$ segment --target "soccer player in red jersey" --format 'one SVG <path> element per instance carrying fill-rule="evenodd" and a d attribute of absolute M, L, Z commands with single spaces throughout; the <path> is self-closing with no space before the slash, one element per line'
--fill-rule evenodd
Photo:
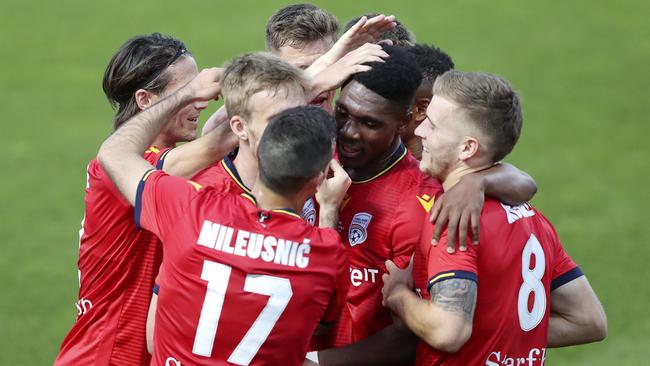
<path fill-rule="evenodd" d="M 585 276 L 564 250 L 551 223 L 539 212 L 527 204 L 512 206 L 488 198 L 481 214 L 481 245 L 470 245 L 467 251 L 450 254 L 443 247 L 447 237 L 444 231 L 439 245 L 433 247 L 430 241 L 432 226 L 427 225 L 414 259 L 414 273 L 400 269 L 390 262 L 386 263 L 390 274 L 384 277 L 383 302 L 393 311 L 422 339 L 417 354 L 417 365 L 543 365 L 546 358 L 546 348 L 564 346 L 601 340 L 606 336 L 607 323 L 604 311 Z M 445 190 L 456 184 L 467 174 L 487 168 L 504 158 L 513 148 L 520 134 L 523 121 L 519 99 L 508 82 L 494 75 L 449 71 L 435 81 L 432 101 L 427 111 L 427 118 L 415 131 L 423 140 L 423 156 L 420 166 L 423 171 L 441 180 Z M 422 297 L 411 291 L 414 278 L 416 290 Z"/>
<path fill-rule="evenodd" d="M 105 141 L 97 157 L 128 201 L 135 204 L 136 222 L 161 237 L 164 251 L 161 291 L 155 331 L 153 364 L 220 364 L 301 365 L 311 335 L 321 319 L 332 321 L 344 300 L 347 284 L 347 262 L 345 250 L 335 229 L 312 227 L 295 214 L 320 185 L 318 196 L 328 226 L 336 226 L 338 206 L 349 183 L 349 178 L 338 164 L 332 160 L 332 134 L 326 123 L 332 123 L 330 115 L 315 107 L 299 107 L 282 112 L 270 124 L 259 141 L 259 164 L 260 178 L 253 190 L 259 202 L 253 196 L 225 193 L 156 171 L 139 154 L 162 126 L 167 114 L 196 100 L 207 100 L 218 96 L 221 69 L 208 69 L 179 91 L 132 120 Z M 329 165 L 334 170 L 333 178 L 326 179 Z"/>
<path fill-rule="evenodd" d="M 354 75 L 342 90 L 335 109 L 335 117 L 338 127 L 338 156 L 353 182 L 342 204 L 341 219 L 342 237 L 350 256 L 350 288 L 346 305 L 332 333 L 331 348 L 317 352 L 318 361 L 324 364 L 406 364 L 415 357 L 416 338 L 401 324 L 393 322 L 390 311 L 381 305 L 382 274 L 386 273 L 385 261 L 390 259 L 402 267 L 407 266 L 423 228 L 423 219 L 434 204 L 434 198 L 441 193 L 441 184 L 420 172 L 417 161 L 406 150 L 400 139 L 400 133 L 409 119 L 409 111 L 422 77 L 416 61 L 401 48 L 383 45 L 383 49 L 390 55 L 383 63 L 372 63 L 372 70 Z M 479 176 L 496 176 L 487 189 L 488 194 L 502 194 L 509 201 L 519 202 L 531 196 L 518 196 L 520 185 L 530 185 L 526 177 L 511 167 L 499 166 L 484 172 Z M 470 189 L 479 193 L 479 188 L 471 185 Z"/>
<path fill-rule="evenodd" d="M 76 304 L 78 315 L 75 323 L 63 342 L 54 365 L 148 365 L 150 358 L 145 346 L 145 323 L 152 285 L 162 258 L 160 243 L 153 233 L 137 229 L 132 221 L 133 208 L 122 196 L 95 159 L 88 164 L 85 203 L 86 207 L 80 235 L 78 268 L 79 272 L 79 298 Z M 104 75 L 103 88 L 110 102 L 118 107 L 114 120 L 115 130 L 119 129 L 130 118 L 187 83 L 198 73 L 195 61 L 181 41 L 155 34 L 134 37 L 125 43 L 112 58 Z M 179 142 L 194 140 L 196 136 L 197 118 L 207 104 L 202 101 L 185 106 L 169 116 L 168 122 L 145 153 L 144 158 L 154 165 L 162 152 Z M 207 140 L 222 133 L 216 130 Z"/>

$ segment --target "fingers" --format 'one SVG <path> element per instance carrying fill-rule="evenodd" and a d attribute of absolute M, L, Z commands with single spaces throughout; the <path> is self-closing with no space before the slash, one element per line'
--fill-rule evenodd
<path fill-rule="evenodd" d="M 447 235 L 448 233 L 447 242 L 447 253 L 454 253 L 455 249 L 457 233 L 458 223 L 459 217 L 453 212 L 449 217 L 447 225 Z"/>
<path fill-rule="evenodd" d="M 472 212 L 470 217 L 471 221 L 472 239 L 472 241 L 474 245 L 478 245 L 479 244 L 480 224 L 480 211 L 478 212 Z"/>
<path fill-rule="evenodd" d="M 386 269 L 389 274 L 399 269 L 392 260 L 386 260 L 385 263 Z"/>
<path fill-rule="evenodd" d="M 447 215 L 447 211 L 445 210 L 440 209 L 440 213 L 436 217 L 434 230 L 432 238 L 432 243 L 436 245 L 439 240 L 442 232 L 447 223 L 448 218 Z"/>
<path fill-rule="evenodd" d="M 442 204 L 442 200 L 440 199 L 436 199 L 435 201 L 434 199 L 434 204 L 430 212 L 429 222 L 433 223 L 436 222 L 436 221 L 441 210 Z"/>
<path fill-rule="evenodd" d="M 463 212 L 460 218 L 458 233 L 459 241 L 459 251 L 467 251 L 467 241 L 468 223 L 471 217 L 469 213 Z"/>

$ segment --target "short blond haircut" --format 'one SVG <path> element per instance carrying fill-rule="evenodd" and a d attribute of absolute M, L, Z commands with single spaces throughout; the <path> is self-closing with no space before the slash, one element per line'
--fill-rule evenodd
<path fill-rule="evenodd" d="M 451 70 L 436 78 L 433 89 L 433 95 L 446 98 L 456 103 L 468 118 L 490 140 L 483 142 L 492 158 L 492 162 L 499 162 L 512 151 L 520 135 L 523 123 L 523 116 L 519 96 L 513 89 L 509 82 L 496 75 L 476 72 L 462 72 Z"/>
<path fill-rule="evenodd" d="M 255 52 L 241 55 L 232 60 L 227 66 L 224 72 L 222 91 L 229 116 L 239 115 L 245 119 L 250 118 L 252 107 L 250 102 L 253 95 L 262 91 L 269 91 L 275 93 L 281 88 L 286 88 L 287 90 L 305 92 L 307 82 L 301 70 L 289 64 L 276 56 L 266 52 Z"/>

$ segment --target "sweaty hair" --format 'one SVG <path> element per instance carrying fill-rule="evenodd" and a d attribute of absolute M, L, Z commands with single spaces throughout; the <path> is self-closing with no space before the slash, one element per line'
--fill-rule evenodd
<path fill-rule="evenodd" d="M 454 64 L 450 56 L 435 45 L 417 44 L 405 48 L 408 52 L 414 56 L 421 69 L 423 78 L 423 83 L 428 83 L 432 86 L 437 77 L 454 68 Z"/>
<path fill-rule="evenodd" d="M 519 97 L 508 82 L 498 76 L 492 74 L 473 72 L 466 73 L 452 70 L 437 78 L 433 90 L 434 95 L 448 98 L 457 104 L 481 132 L 486 135 L 489 141 L 483 143 L 491 155 L 493 163 L 501 160 L 512 151 L 521 133 L 523 118 Z"/>
<path fill-rule="evenodd" d="M 286 45 L 300 48 L 309 43 L 323 39 L 331 40 L 332 43 L 336 40 L 339 27 L 338 20 L 333 16 L 324 10 L 310 4 L 294 4 L 281 9 L 271 16 L 266 26 L 266 50 L 272 52 L 277 52 L 281 47 Z"/>
<path fill-rule="evenodd" d="M 263 134 L 260 140 L 258 156 L 259 178 L 264 185 L 276 193 L 284 195 L 290 195 L 298 193 L 310 180 L 325 169 L 332 157 L 332 130 L 329 126 L 334 125 L 333 117 L 319 107 L 311 106 L 299 106 L 281 112 L 272 119 Z"/>
<path fill-rule="evenodd" d="M 191 55 L 182 41 L 171 37 L 166 37 L 158 33 L 135 36 L 121 46 L 111 59 L 105 71 L 102 84 L 104 93 L 113 108 L 118 108 L 114 118 L 114 128 L 116 129 L 140 111 L 135 98 L 135 92 L 140 89 L 148 90 L 156 94 L 161 93 L 172 79 L 166 69 L 184 55 Z"/>
<path fill-rule="evenodd" d="M 415 43 L 415 37 L 413 33 L 407 29 L 407 28 L 404 24 L 397 20 L 396 21 L 396 25 L 393 29 L 383 32 L 380 36 L 380 40 L 391 40 L 393 43 L 393 45 L 403 46 L 412 45 Z M 369 19 L 381 15 L 378 13 L 367 13 L 360 16 L 353 18 L 347 22 L 344 28 L 344 32 L 347 32 L 353 25 L 357 23 L 362 16 L 365 16 Z"/>
<path fill-rule="evenodd" d="M 241 55 L 232 60 L 224 71 L 222 91 L 224 96 L 225 104 L 229 116 L 239 115 L 246 119 L 250 118 L 251 107 L 250 100 L 253 95 L 261 91 L 267 90 L 275 93 L 282 88 L 292 91 L 298 91 L 303 92 L 306 84 L 302 71 L 270 53 L 262 52 L 255 52 Z"/>
<path fill-rule="evenodd" d="M 390 56 L 383 62 L 376 62 L 366 63 L 373 68 L 368 71 L 356 74 L 350 79 L 360 83 L 367 88 L 383 97 L 404 107 L 409 108 L 422 79 L 422 73 L 414 57 L 399 47 L 382 44 L 382 48 Z"/>

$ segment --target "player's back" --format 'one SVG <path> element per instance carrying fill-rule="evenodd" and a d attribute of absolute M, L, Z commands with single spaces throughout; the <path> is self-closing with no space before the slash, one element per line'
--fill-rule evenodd
<path fill-rule="evenodd" d="M 77 320 L 63 341 L 54 365 L 121 365 L 148 364 L 150 357 L 146 349 L 145 336 L 145 325 L 152 286 L 162 259 L 162 248 L 156 236 L 145 230 L 138 230 L 133 223 L 134 209 L 122 196 L 95 159 L 88 164 L 85 203 L 85 213 L 80 234 L 78 267 L 79 283 L 79 297 L 77 303 Z M 144 155 L 151 163 L 155 162 L 160 151 L 152 147 Z"/>
<path fill-rule="evenodd" d="M 445 278 L 475 278 L 478 282 L 477 300 L 471 337 L 457 353 L 451 354 L 436 351 L 421 342 L 418 351 L 418 364 L 465 365 L 542 365 L 546 355 L 547 334 L 551 290 L 577 277 L 580 270 L 564 251 L 552 226 L 544 216 L 529 205 L 511 206 L 489 199 L 485 204 L 481 218 L 480 244 L 476 247 L 470 244 L 466 253 L 460 252 L 450 255 L 442 253 L 446 244 L 435 248 L 430 245 L 432 225 L 424 231 L 420 249 L 429 252 L 428 256 L 438 256 L 433 261 L 429 259 L 429 286 Z M 416 287 L 421 288 L 423 278 L 416 275 Z"/>
<path fill-rule="evenodd" d="M 210 188 L 204 188 L 198 198 L 193 201 L 187 213 L 189 219 L 178 222 L 175 228 L 163 236 L 165 252 L 164 269 L 158 280 L 160 284 L 154 341 L 154 365 L 165 365 L 169 360 L 172 364 L 213 365 L 299 365 L 303 362 L 308 343 L 318 322 L 333 316 L 344 302 L 348 272 L 347 255 L 338 235 L 333 229 L 314 228 L 294 213 L 286 210 L 260 211 L 248 196 L 219 193 Z"/>

